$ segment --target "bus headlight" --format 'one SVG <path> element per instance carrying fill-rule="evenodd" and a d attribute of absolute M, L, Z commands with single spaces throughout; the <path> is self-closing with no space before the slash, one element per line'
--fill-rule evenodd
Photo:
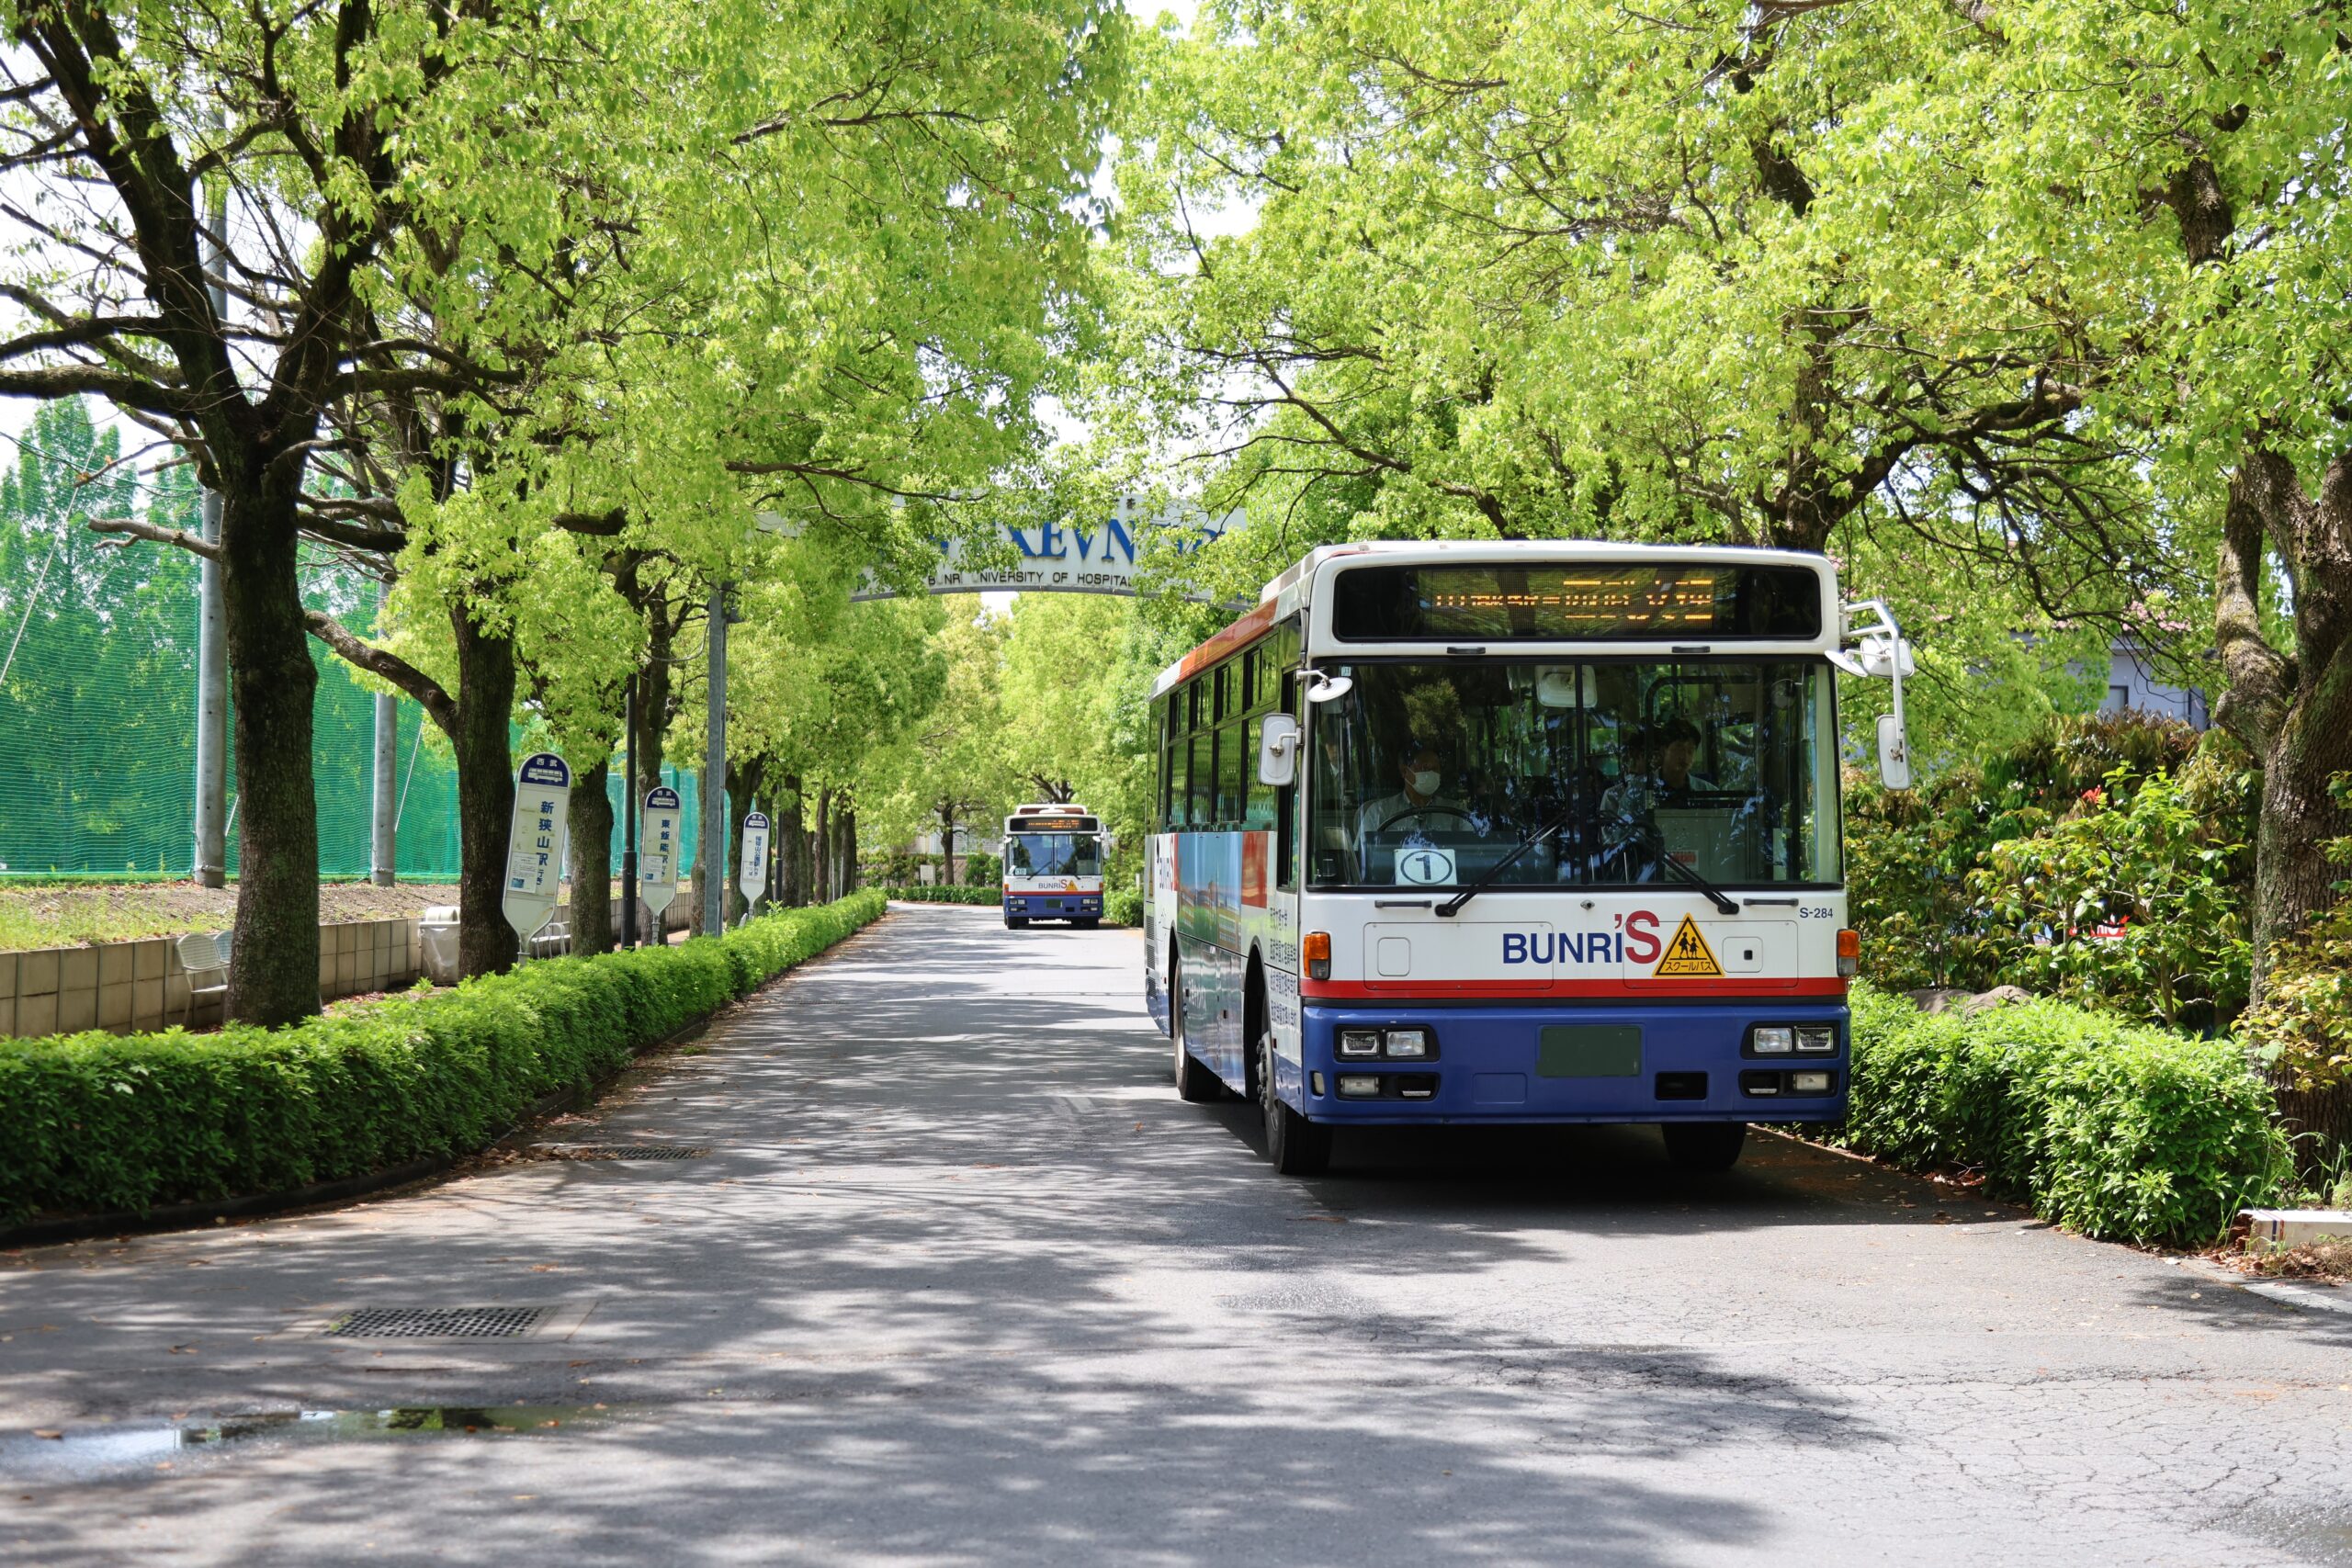
<path fill-rule="evenodd" d="M 1429 1033 L 1421 1028 L 1388 1030 L 1385 1037 L 1385 1054 L 1392 1058 L 1422 1059 L 1430 1055 Z"/>
<path fill-rule="evenodd" d="M 1349 1098 L 1378 1098 L 1381 1092 L 1381 1079 L 1375 1075 L 1341 1074 L 1337 1077 L 1337 1089 L 1340 1096 Z"/>
<path fill-rule="evenodd" d="M 1782 1055 L 1791 1053 L 1794 1044 L 1792 1029 L 1786 1026 L 1759 1026 L 1751 1031 L 1752 1050 L 1758 1055 Z"/>
<path fill-rule="evenodd" d="M 1790 1092 L 1793 1094 L 1825 1095 L 1831 1091 L 1832 1075 L 1826 1071 L 1800 1071 L 1791 1073 L 1788 1077 Z"/>
<path fill-rule="evenodd" d="M 1826 1026 L 1805 1026 L 1795 1029 L 1795 1050 L 1803 1054 L 1831 1054 L 1837 1049 L 1837 1033 L 1834 1028 Z"/>
<path fill-rule="evenodd" d="M 1344 1057 L 1371 1057 L 1379 1055 L 1381 1048 L 1381 1035 L 1378 1031 L 1365 1030 L 1342 1030 L 1339 1035 L 1338 1055 Z"/>

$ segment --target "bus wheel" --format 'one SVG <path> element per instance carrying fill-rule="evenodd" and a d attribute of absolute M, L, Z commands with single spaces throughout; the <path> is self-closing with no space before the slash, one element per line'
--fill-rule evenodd
<path fill-rule="evenodd" d="M 1184 1022 L 1185 997 L 1182 964 L 1173 964 L 1170 996 L 1173 1045 L 1172 1077 L 1180 1099 L 1191 1102 L 1204 1102 L 1221 1098 L 1222 1085 L 1189 1051 Z"/>
<path fill-rule="evenodd" d="M 1013 930 L 1023 930 L 1028 926 L 1030 920 L 1025 917 L 1008 915 L 1004 917 L 1004 923 L 1007 929 Z"/>
<path fill-rule="evenodd" d="M 1664 1123 L 1661 1128 L 1669 1161 L 1679 1168 L 1699 1171 L 1721 1171 L 1729 1169 L 1740 1156 L 1747 1129 L 1745 1123 Z"/>
<path fill-rule="evenodd" d="M 1076 929 L 1083 931 L 1093 931 L 1100 927 L 1100 918 L 1091 917 L 1076 919 L 1071 922 Z"/>
<path fill-rule="evenodd" d="M 1274 1089 L 1275 1075 L 1274 1041 L 1271 1032 L 1261 1037 L 1259 1051 L 1259 1086 L 1268 1156 L 1277 1173 L 1287 1176 L 1313 1176 L 1328 1170 L 1332 1146 L 1332 1128 L 1312 1122 L 1279 1099 Z"/>

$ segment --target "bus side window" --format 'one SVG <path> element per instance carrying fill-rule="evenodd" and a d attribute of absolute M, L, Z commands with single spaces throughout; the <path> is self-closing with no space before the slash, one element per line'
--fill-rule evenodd
<path fill-rule="evenodd" d="M 1252 830 L 1272 828 L 1275 824 L 1274 791 L 1260 778 L 1258 763 L 1261 742 L 1262 716 L 1254 716 L 1245 721 L 1240 731 L 1244 796 L 1242 818 L 1245 827 Z"/>
<path fill-rule="evenodd" d="M 1219 727 L 1217 760 L 1216 821 L 1233 825 L 1242 822 L 1245 813 L 1245 782 L 1255 767 L 1244 755 L 1248 727 L 1240 722 L 1230 722 Z"/>
<path fill-rule="evenodd" d="M 1298 779 L 1301 769 L 1294 768 L 1293 783 L 1275 791 L 1272 806 L 1276 833 L 1274 849 L 1275 886 L 1283 891 L 1295 890 L 1298 880 L 1299 833 L 1297 821 L 1300 801 Z M 1275 711 L 1295 716 L 1297 707 L 1295 671 L 1285 669 L 1280 673 Z"/>
<path fill-rule="evenodd" d="M 1214 730 L 1205 728 L 1195 732 L 1190 739 L 1190 773 L 1186 823 L 1194 829 L 1204 828 L 1214 819 L 1212 814 L 1215 777 Z"/>

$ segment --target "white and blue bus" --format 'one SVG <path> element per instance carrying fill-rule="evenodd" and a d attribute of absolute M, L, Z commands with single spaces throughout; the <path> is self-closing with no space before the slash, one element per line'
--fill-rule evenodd
<path fill-rule="evenodd" d="M 1849 1071 L 1847 985 L 1857 960 L 1842 874 L 1835 669 L 1895 678 L 1895 708 L 1880 722 L 1881 768 L 1894 787 L 1908 785 L 1900 700 L 1910 655 L 1883 604 L 1842 607 L 1831 563 L 1818 556 L 1764 550 L 1562 543 L 1355 544 L 1317 549 L 1266 587 L 1257 607 L 1163 672 L 1152 691 L 1160 756 L 1146 907 L 1146 1004 L 1172 1040 L 1175 1083 L 1187 1100 L 1243 1094 L 1261 1102 L 1271 1158 L 1286 1173 L 1323 1168 L 1334 1127 L 1376 1123 L 1658 1122 L 1677 1164 L 1722 1169 L 1736 1160 L 1749 1122 L 1837 1122 L 1846 1111 Z"/>
<path fill-rule="evenodd" d="M 1034 919 L 1065 919 L 1080 929 L 1095 929 L 1102 919 L 1104 835 L 1099 818 L 1082 805 L 1044 803 L 1020 806 L 1005 821 L 1002 868 L 1003 920 L 1008 928 L 1023 929 Z"/>

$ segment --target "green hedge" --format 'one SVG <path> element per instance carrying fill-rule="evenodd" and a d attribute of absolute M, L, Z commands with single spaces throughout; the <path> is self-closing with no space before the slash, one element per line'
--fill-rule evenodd
<path fill-rule="evenodd" d="M 38 1213 L 140 1211 L 174 1202 L 284 1190 L 483 1147 L 511 1128 L 532 1103 L 559 1089 L 584 1088 L 644 1048 L 852 933 L 884 912 L 882 895 L 866 891 L 821 908 L 777 911 L 718 937 L 586 958 L 542 960 L 441 991 L 413 993 L 277 1031 L 234 1025 L 216 1034 L 87 1032 L 43 1040 L 0 1040 L 0 1224 Z"/>
<path fill-rule="evenodd" d="M 2237 1046 L 2226 1040 L 2200 1040 L 2049 1001 L 1995 1007 L 1973 1015 L 1920 1013 L 1905 998 L 1858 985 L 1853 991 L 1853 1084 L 1844 1144 L 1913 1168 L 1981 1170 L 1989 1195 L 2030 1203 L 2038 1214 L 2091 1235 L 2143 1243 L 2204 1243 L 2221 1234 L 2237 1209 L 2270 1199 L 2289 1174 L 2286 1142 L 2276 1122 L 2273 1097 Z"/>
<path fill-rule="evenodd" d="M 888 898 L 903 901 L 941 903 L 975 906 L 1000 907 L 1001 903 L 1001 888 L 994 886 L 975 886 L 954 885 L 911 885 L 886 889 Z"/>

